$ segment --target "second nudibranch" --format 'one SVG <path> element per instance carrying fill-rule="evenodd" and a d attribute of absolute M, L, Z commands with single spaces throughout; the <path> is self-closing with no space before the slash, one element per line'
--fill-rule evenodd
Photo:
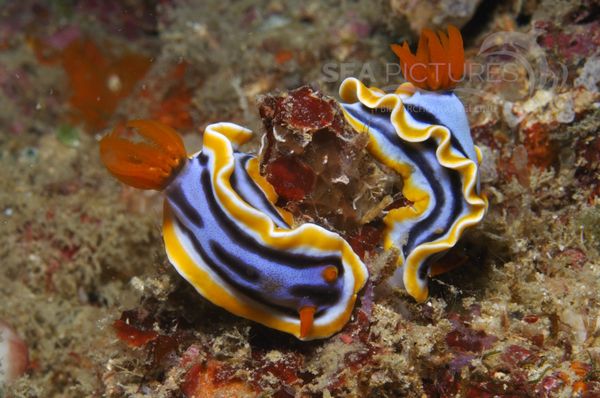
<path fill-rule="evenodd" d="M 364 285 L 368 275 L 366 268 L 347 242 L 337 234 L 309 222 L 292 228 L 290 216 L 275 206 L 276 193 L 267 181 L 259 175 L 257 160 L 252 156 L 234 150 L 251 136 L 251 131 L 235 124 L 223 123 L 209 125 L 204 132 L 202 151 L 187 158 L 182 141 L 175 131 L 156 122 L 138 120 L 129 122 L 126 127 L 137 131 L 147 142 L 136 142 L 122 137 L 117 129 L 101 141 L 101 157 L 108 170 L 121 181 L 138 188 L 163 190 L 165 197 L 163 235 L 168 258 L 177 270 L 202 296 L 232 313 L 306 340 L 328 337 L 342 328 L 350 318 L 358 292 Z"/>
<path fill-rule="evenodd" d="M 393 50 L 399 55 L 403 72 L 409 82 L 402 85 L 393 93 L 386 93 L 376 88 L 368 88 L 355 78 L 348 78 L 341 84 L 340 93 L 346 118 L 357 130 L 369 133 L 369 151 L 380 161 L 401 175 L 403 179 L 403 195 L 412 205 L 390 210 L 384 217 L 386 227 L 384 248 L 398 248 L 400 256 L 397 270 L 390 280 L 392 286 L 404 285 L 408 293 L 420 302 L 428 298 L 428 276 L 438 273 L 434 263 L 442 254 L 455 245 L 465 229 L 480 222 L 487 209 L 487 199 L 480 193 L 479 174 L 481 152 L 473 143 L 465 109 L 458 97 L 449 90 L 461 76 L 463 67 L 462 40 L 457 29 L 450 26 L 448 37 L 441 31 L 439 39 L 432 31 L 424 30 L 416 57 L 411 54 L 406 43 L 402 47 L 393 45 Z"/>

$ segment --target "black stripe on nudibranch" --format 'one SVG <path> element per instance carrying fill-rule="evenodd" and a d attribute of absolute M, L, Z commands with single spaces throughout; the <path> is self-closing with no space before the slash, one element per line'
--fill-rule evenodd
<path fill-rule="evenodd" d="M 203 228 L 204 224 L 202 217 L 198 211 L 190 204 L 182 190 L 182 186 L 178 186 L 171 191 L 170 195 L 177 198 L 177 199 L 174 203 L 182 214 L 195 225 L 199 228 Z"/>
<path fill-rule="evenodd" d="M 430 112 L 424 108 L 420 106 L 411 104 L 405 104 L 404 108 L 410 115 L 414 119 L 419 122 L 432 125 L 439 125 L 447 128 L 450 132 L 450 138 L 451 146 L 459 152 L 463 157 L 468 158 L 468 156 L 461 143 L 456 136 L 450 127 L 444 126 L 438 118 Z"/>
<path fill-rule="evenodd" d="M 319 306 L 323 306 L 332 305 L 340 299 L 341 293 L 339 290 L 332 289 L 322 286 L 303 284 L 297 284 L 290 288 L 292 294 L 299 298 L 310 298 L 311 302 Z"/>
<path fill-rule="evenodd" d="M 449 192 L 440 181 L 442 176 L 437 175 L 431 166 L 428 162 L 423 162 L 423 156 L 416 157 L 414 151 L 406 151 L 407 155 L 420 167 L 426 177 L 435 197 L 436 202 L 435 206 L 426 218 L 417 222 L 413 228 L 405 245 L 409 252 L 424 242 L 428 242 L 433 241 L 446 234 L 452 226 L 462 210 L 462 196 L 460 175 L 456 171 L 444 168 L 446 175 L 451 181 L 447 181 Z M 431 231 L 431 226 L 442 216 L 442 210 L 448 201 L 452 209 L 450 215 L 446 218 L 444 226 L 439 232 Z M 426 151 L 435 154 L 436 147 L 434 142 L 427 142 L 422 144 Z"/>
<path fill-rule="evenodd" d="M 276 250 L 263 245 L 244 231 L 225 213 L 220 205 L 217 201 L 212 190 L 212 184 L 209 171 L 204 168 L 201 173 L 201 184 L 205 191 L 205 198 L 211 210 L 213 217 L 220 222 L 223 230 L 227 232 L 229 236 L 242 245 L 247 247 L 250 251 L 259 252 L 264 259 L 268 259 L 278 263 L 282 266 L 287 266 L 292 268 L 303 269 L 308 268 L 308 264 L 312 264 L 312 266 L 320 266 L 330 264 L 338 266 L 338 271 L 343 271 L 340 256 L 329 255 L 321 257 L 316 257 Z"/>
<path fill-rule="evenodd" d="M 240 258 L 231 254 L 226 250 L 225 250 L 221 244 L 213 240 L 209 242 L 210 247 L 217 257 L 223 264 L 227 264 L 230 269 L 231 269 L 244 279 L 251 282 L 255 282 L 259 281 L 261 277 L 259 272 Z"/>
<path fill-rule="evenodd" d="M 281 228 L 289 228 L 289 226 L 272 204 L 268 199 L 265 194 L 254 182 L 248 174 L 246 170 L 247 164 L 254 156 L 238 152 L 234 152 L 235 162 L 235 167 L 231 177 L 230 182 L 232 187 L 244 201 L 248 203 L 260 211 L 266 214 Z"/>

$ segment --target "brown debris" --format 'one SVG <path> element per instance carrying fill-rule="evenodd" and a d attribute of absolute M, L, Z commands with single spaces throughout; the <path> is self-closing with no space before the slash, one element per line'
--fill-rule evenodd
<path fill-rule="evenodd" d="M 306 86 L 283 94 L 263 96 L 260 102 L 260 112 L 266 132 L 260 156 L 261 162 L 261 171 L 279 194 L 279 203 L 300 219 L 311 220 L 341 230 L 350 230 L 380 218 L 384 209 L 394 201 L 400 199 L 401 178 L 395 173 L 375 161 L 367 151 L 368 137 L 352 129 L 345 120 L 338 104 L 332 99 Z"/>

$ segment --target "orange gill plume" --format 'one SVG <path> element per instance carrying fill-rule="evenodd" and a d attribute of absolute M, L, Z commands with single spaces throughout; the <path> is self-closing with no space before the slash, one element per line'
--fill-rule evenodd
<path fill-rule="evenodd" d="M 147 120 L 133 120 L 116 127 L 100 141 L 100 156 L 103 163 L 110 173 L 122 182 L 139 189 L 147 189 L 162 190 L 180 169 L 184 165 L 187 155 L 182 139 L 175 130 L 159 122 Z M 136 140 L 134 133 L 137 133 L 143 140 Z"/>
<path fill-rule="evenodd" d="M 425 28 L 421 34 L 416 54 L 412 53 L 406 40 L 402 45 L 392 44 L 391 49 L 398 56 L 403 74 L 405 79 L 422 89 L 429 90 L 445 90 L 453 88 L 462 78 L 464 71 L 464 51 L 462 38 L 459 30 L 455 26 L 449 25 L 447 35 L 442 30 L 437 33 Z"/>

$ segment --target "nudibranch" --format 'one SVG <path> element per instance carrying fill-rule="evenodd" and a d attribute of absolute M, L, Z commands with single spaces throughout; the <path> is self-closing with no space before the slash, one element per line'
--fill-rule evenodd
<path fill-rule="evenodd" d="M 416 57 L 411 54 L 407 44 L 392 48 L 399 56 L 407 83 L 402 84 L 392 93 L 386 93 L 377 88 L 368 88 L 355 78 L 347 78 L 339 88 L 346 119 L 358 130 L 369 133 L 369 151 L 379 160 L 401 175 L 403 179 L 403 195 L 412 205 L 391 209 L 384 217 L 385 226 L 384 248 L 396 247 L 400 253 L 398 267 L 389 282 L 394 286 L 403 284 L 408 293 L 418 301 L 424 301 L 428 296 L 428 276 L 436 273 L 434 263 L 445 251 L 454 246 L 465 229 L 480 222 L 487 209 L 487 199 L 480 192 L 478 167 L 481 161 L 481 152 L 473 143 L 465 109 L 458 97 L 450 89 L 462 76 L 464 55 L 460 33 L 456 28 L 450 27 L 448 36 L 441 32 L 438 38 L 432 31 L 425 31 L 421 37 Z M 423 89 L 443 90 L 434 92 Z"/>
<path fill-rule="evenodd" d="M 231 123 L 210 124 L 204 131 L 202 151 L 188 157 L 181 138 L 174 130 L 157 122 L 138 120 L 128 122 L 125 127 L 116 129 L 100 141 L 101 159 L 110 172 L 121 181 L 137 188 L 161 190 L 165 197 L 163 231 L 164 242 L 169 260 L 181 275 L 206 299 L 234 314 L 306 340 L 328 337 L 341 329 L 350 318 L 357 295 L 368 277 L 367 268 L 342 237 L 317 225 L 308 223 L 294 227 L 289 214 L 275 206 L 277 196 L 271 185 L 259 174 L 257 158 L 234 149 L 251 138 L 251 130 Z M 123 135 L 135 129 L 143 140 L 134 140 Z"/>

